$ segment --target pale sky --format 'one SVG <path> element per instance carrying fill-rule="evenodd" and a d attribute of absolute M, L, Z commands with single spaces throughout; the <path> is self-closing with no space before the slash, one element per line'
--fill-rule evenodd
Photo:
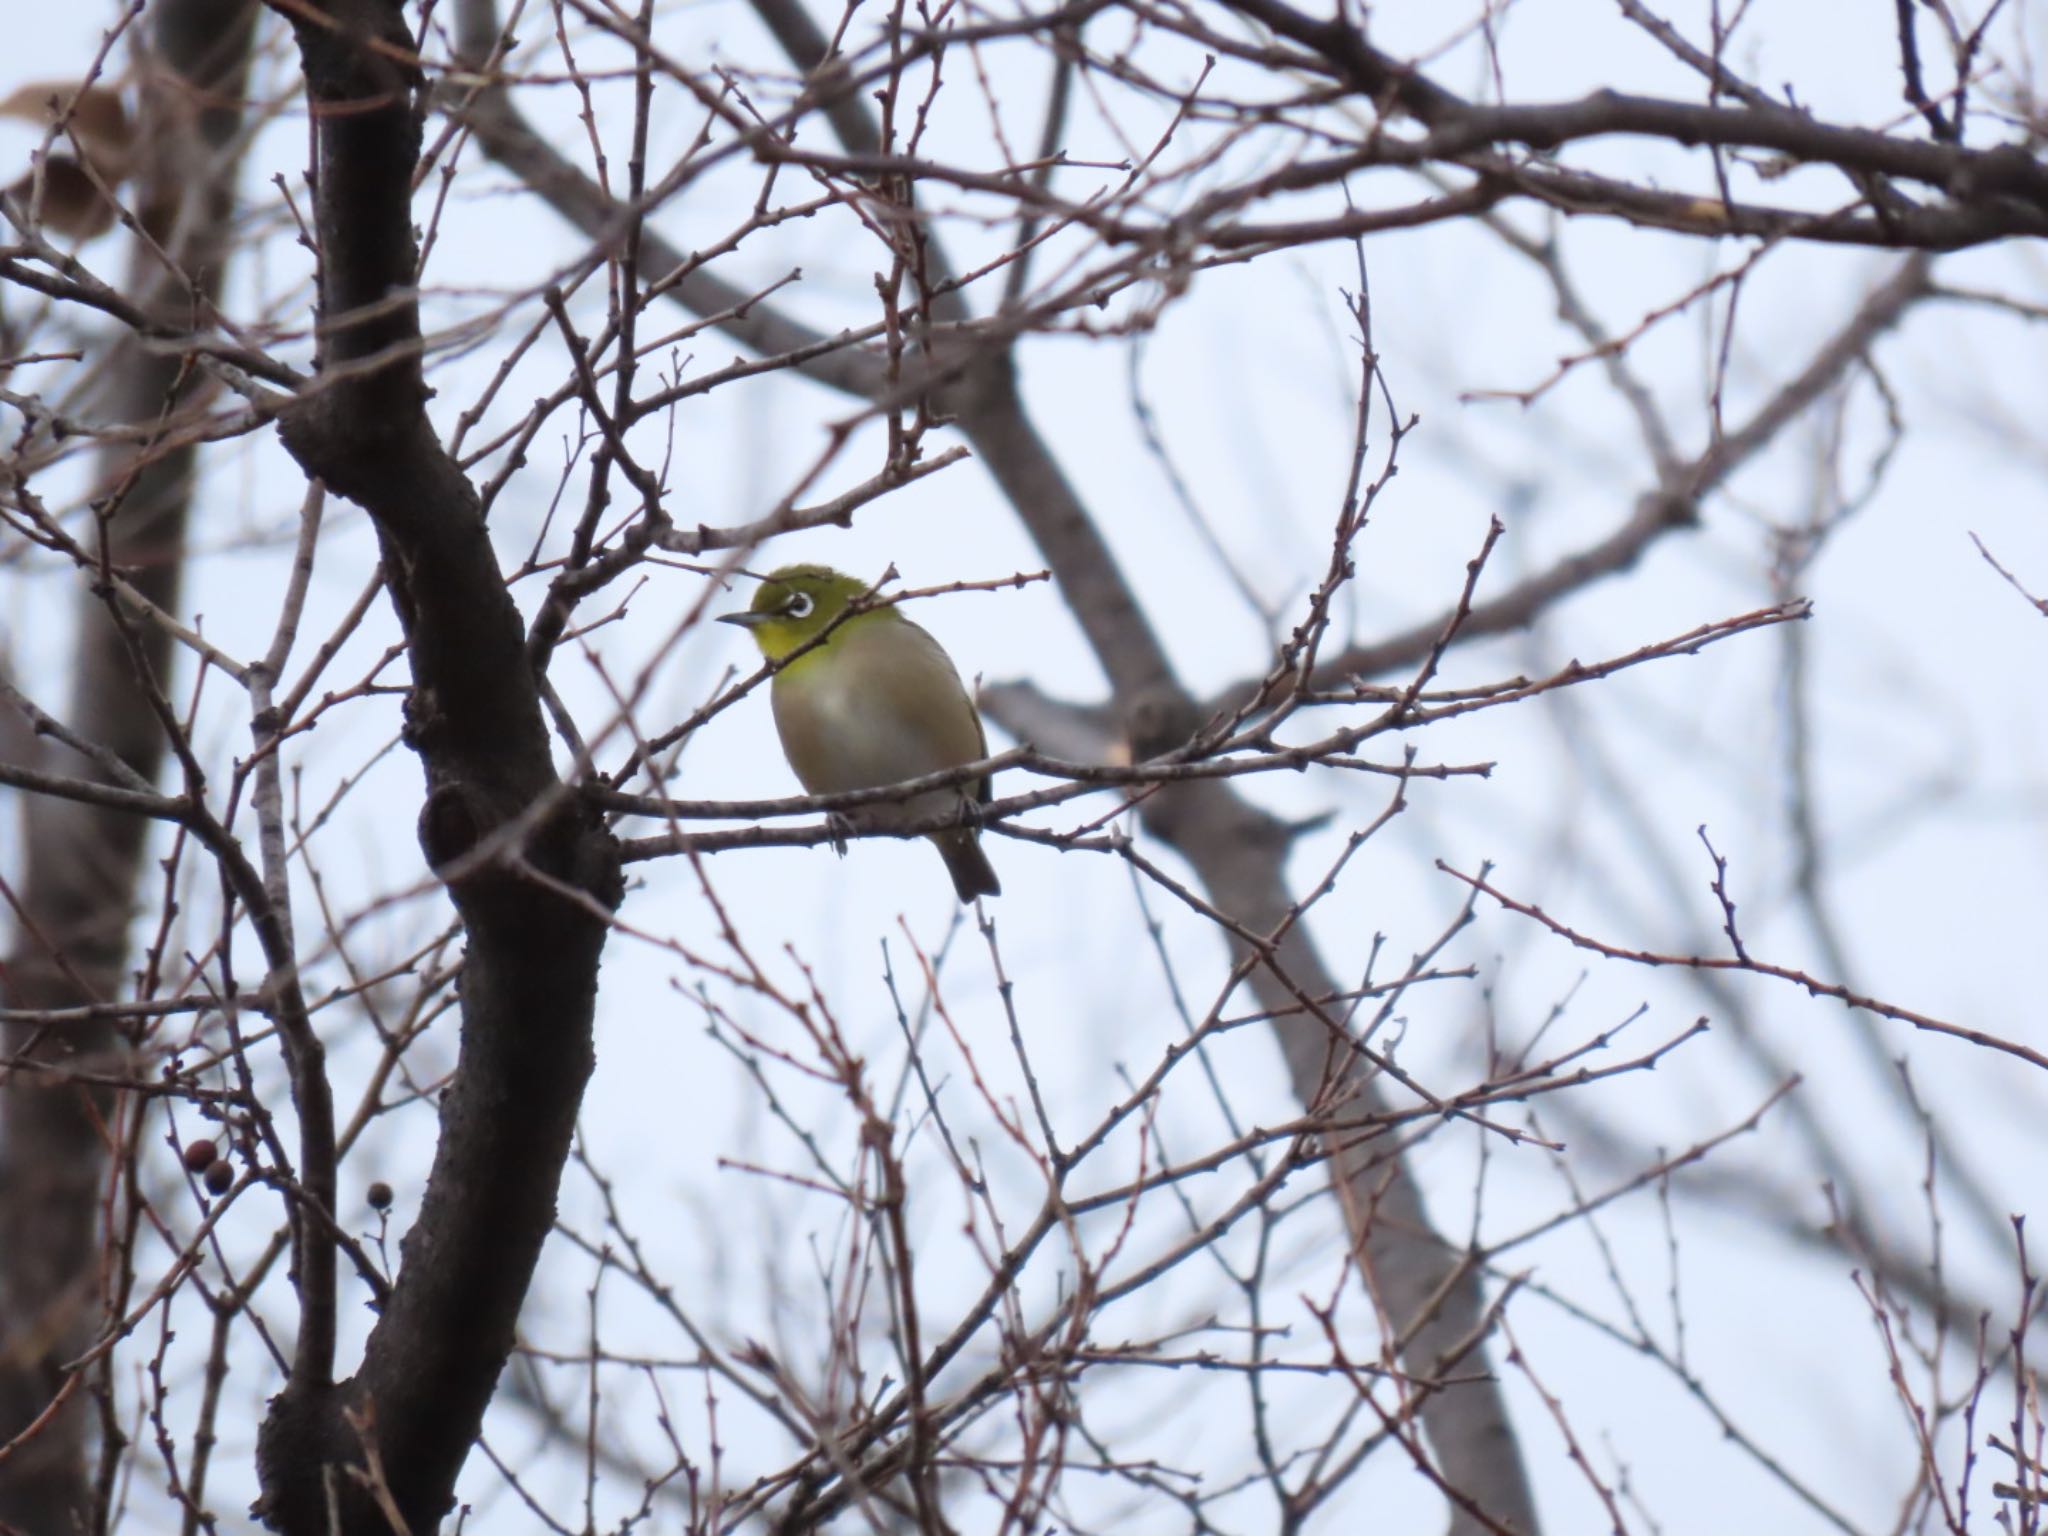
<path fill-rule="evenodd" d="M 2048 990 L 2040 706 L 2048 625 L 1980 559 L 1973 532 L 2036 592 L 2048 592 L 2039 336 L 1983 310 L 1922 306 L 1878 345 L 1877 362 L 1909 428 L 1881 482 L 1797 589 L 1815 602 L 1809 645 L 1818 812 L 1828 840 L 1827 899 L 1862 990 L 1928 1014 L 2047 1047 L 2038 999 Z M 1748 637 L 1414 738 L 1424 759 L 1497 765 L 1486 780 L 1419 785 L 1411 810 L 1353 864 L 1312 930 L 1331 967 L 1354 978 L 1384 934 L 1383 973 L 1432 940 L 1463 889 L 1434 864 L 1477 871 L 1562 920 L 1623 946 L 1725 952 L 1697 827 L 1727 859 L 1750 952 L 1794 968 L 1824 963 L 1789 886 L 1782 633 Z M 1378 348 L 1398 407 L 1421 419 L 1377 505 L 1339 623 L 1370 639 L 1441 611 L 1489 518 L 1509 524 L 1481 594 L 1594 541 L 1626 517 L 1652 473 L 1625 413 L 1595 366 L 1528 407 L 1473 394 L 1530 389 L 1582 345 L 1533 266 L 1475 227 L 1377 237 L 1366 246 Z M 584 1136 L 654 1258 L 732 1338 L 799 1336 L 816 1310 L 812 1247 L 843 1240 L 837 1208 L 719 1159 L 798 1167 L 802 1160 L 730 1054 L 707 1037 L 679 949 L 717 947 L 685 863 L 641 866 L 609 953 Z M 1347 469 L 1357 364 L 1342 295 L 1357 286 L 1353 251 L 1342 244 L 1204 274 L 1145 344 L 1140 362 L 1163 440 L 1244 580 L 1286 628 L 1321 570 Z M 1862 1531 L 1889 1529 L 1914 1454 L 1850 1262 L 1702 1202 L 1675 1198 L 1686 1358 L 1754 1442 L 1770 1448 Z M 1445 958 L 1480 981 L 1420 989 L 1402 1006 L 1402 1065 L 1442 1091 L 1472 1079 L 1490 1023 L 1525 1043 L 1569 999 L 1547 1042 L 1581 1039 L 1647 1009 L 1617 1053 L 1644 1051 L 1706 1013 L 1716 1027 L 1653 1074 L 1633 1074 L 1540 1111 L 1592 1195 L 1632 1172 L 1602 1155 L 1595 1128 L 1674 1152 L 1743 1121 L 1774 1088 L 1686 976 L 1595 961 L 1487 903 Z M 1126 868 L 1105 858 L 989 838 L 1002 964 L 1056 1125 L 1078 1132 L 1182 1032 Z M 1622 1318 L 1605 1255 L 1582 1223 L 1515 1251 L 1529 1285 L 1508 1320 L 1542 1385 L 1565 1402 L 1575 1435 L 1666 1533 L 1830 1529 L 1726 1439 L 1673 1380 L 1539 1294 Z M 1027 398 L 1106 532 L 1183 677 L 1199 693 L 1263 670 L 1259 620 L 1198 536 L 1143 445 L 1121 347 L 1047 337 L 1022 354 Z M 710 876 L 758 958 L 798 985 L 790 945 L 831 1000 L 851 1040 L 892 1083 L 903 1056 L 882 953 L 913 1012 L 924 994 L 912 944 L 948 944 L 956 907 L 928 847 L 868 840 L 837 861 L 824 849 L 720 853 Z M 1707 504 L 1703 526 L 1548 614 L 1538 633 L 1455 651 L 1443 670 L 1460 684 L 1618 655 L 1771 600 L 1767 527 L 1804 517 L 1813 498 L 1816 427 L 1802 425 Z M 1739 979 L 1733 987 L 1814 1111 L 1850 1151 L 1885 1229 L 1924 1246 L 1922 1149 L 1889 1103 L 1856 1031 L 1869 1025 L 1792 987 Z M 751 563 L 817 559 L 915 585 L 997 577 L 1043 565 L 979 466 L 967 462 Z M 797 381 L 696 400 L 673 423 L 672 510 L 678 522 L 739 523 L 772 505 L 851 407 Z M 1898 1024 L 1875 1026 L 1975 1174 L 2003 1209 L 2028 1211 L 2040 1191 L 2038 1130 L 2048 1086 L 2024 1065 Z M 1745 286 L 1723 403 L 1741 421 L 1890 269 L 1897 256 L 1815 248 L 1778 253 Z M 1045 585 L 920 604 L 963 672 L 1093 702 L 1104 686 L 1058 597 Z M 1785 3 L 1750 24 L 1767 47 L 1742 59 L 1802 100 L 1861 123 L 1899 111 L 1889 13 L 1856 18 Z M 586 249 L 552 214 L 513 195 L 456 201 L 435 250 L 431 324 L 446 326 L 526 290 Z M 1533 0 L 1513 9 L 1500 38 L 1508 95 L 1555 99 L 1606 85 L 1697 94 L 1611 16 L 1612 6 Z M 1580 285 L 1616 332 L 1628 330 L 1741 255 L 1598 221 L 1561 231 Z M 327 833 L 322 873 L 337 905 L 425 881 L 411 834 L 419 773 L 407 753 L 379 759 Z M 1090 1387 L 1105 1428 L 1248 1468 L 1242 1385 L 1171 1378 Z M 751 240 L 729 266 L 737 281 L 802 267 L 788 302 L 817 325 L 870 306 L 875 250 L 849 247 L 843 225 L 804 221 Z M 219 453 L 198 527 L 204 549 L 290 534 L 297 472 L 270 437 Z M 792 793 L 763 699 L 743 701 L 692 742 L 676 793 L 711 798 Z M 1725 309 L 1706 303 L 1653 327 L 1630 355 L 1695 453 L 1709 428 L 1704 381 Z M 268 543 L 199 562 L 188 594 L 207 635 L 243 655 L 262 646 L 285 548 Z M 1341 1230 L 1327 1203 L 1281 1227 L 1280 1348 L 1319 1359 Z M 1021 1089 L 988 949 L 971 927 L 950 936 L 945 1003 L 999 1097 Z M 1330 823 L 1300 843 L 1299 890 L 1379 811 L 1381 780 L 1267 777 L 1248 786 L 1263 804 Z M 64 581 L 0 567 L 0 650 L 59 698 Z M 1669 1338 L 1672 1243 L 1654 1193 L 1619 1201 L 1597 1230 L 1655 1330 Z M 1551 1530 L 1593 1530 L 1605 1519 L 1524 1376 L 1506 1372 L 1525 1453 Z M 1711 1178 L 1783 1189 L 1814 1226 L 1826 1220 L 1820 1173 L 1782 1111 L 1706 1164 Z M 928 1131 L 912 1163 L 934 1177 L 912 1197 L 934 1315 L 980 1280 Z M 1396 1455 L 1357 1478 L 1313 1524 L 1320 1531 L 1436 1529 L 1438 1501 Z M 1489 1240 L 1536 1225 L 1572 1199 L 1557 1166 L 1536 1150 L 1495 1145 L 1478 1228 Z M 744 636 L 713 624 L 687 634 L 654 674 L 643 713 L 658 728 L 750 664 Z M 16 18 L 0 88 L 62 75 L 93 48 L 105 6 L 39 7 Z M 1210 1264 L 1190 1264 L 1103 1317 L 1106 1344 L 1242 1305 Z M 306 804 L 384 751 L 395 699 L 355 707 L 302 748 Z M 1269 1041 L 1240 1030 L 1217 1050 L 1234 1112 L 1269 1125 L 1295 1114 Z M 307 636 L 355 599 L 375 552 L 360 512 L 331 508 Z M 504 564 L 525 556 L 561 473 L 560 433 L 544 431 L 492 524 Z M 423 1180 L 431 1122 L 409 1117 L 344 1170 L 344 1200 L 373 1176 L 399 1188 L 395 1238 Z M 936 1034 L 933 1063 L 998 1186 L 1027 1217 L 1038 1194 Z M 583 1339 L 589 1263 L 551 1250 L 526 1331 L 573 1350 Z M 658 648 L 701 589 L 680 572 L 602 640 L 617 679 Z M 1440 1132 L 1418 1154 L 1439 1227 L 1471 1231 L 1477 1142 Z M 254 1490 L 247 1441 L 274 1380 L 252 1352 L 228 1390 L 245 1403 L 216 1472 L 214 1505 L 237 1515 Z M 1145 900 L 1198 1014 L 1226 972 L 1221 946 L 1156 890 Z M 1939 280 L 2042 300 L 2038 249 L 2008 248 L 1943 258 Z M 733 7 L 673 11 L 663 21 L 668 48 L 762 59 Z M 2010 1306 L 2011 1254 L 1950 1221 L 1948 1274 Z M 1168 1095 L 1160 1119 L 1168 1150 L 1185 1153 L 1222 1134 L 1209 1092 L 1191 1076 Z M 304 124 L 295 114 L 257 137 L 245 198 L 304 171 Z M 686 248 L 733 222 L 740 177 L 663 211 L 659 225 Z M 1861 493 L 1883 413 L 1866 377 L 1847 402 L 1843 496 Z M 396 955 L 444 920 L 438 899 L 391 910 L 362 931 L 365 952 Z M 443 364 L 436 420 L 451 429 L 501 352 L 490 343 Z M 1290 1442 L 1309 1443 L 1343 1395 L 1324 1382 L 1275 1387 Z M 685 1352 L 671 1328 L 616 1287 L 612 1349 Z M 237 303 L 295 291 L 299 254 L 275 240 L 234 278 Z M 722 1427 L 734 1474 L 776 1466 L 784 1453 L 741 1413 Z M 246 747 L 246 710 L 223 689 L 211 697 L 200 736 L 225 756 Z M 523 1529 L 481 1455 L 464 1474 L 485 1529 Z M 1425 7 L 1377 7 L 1375 40 L 1392 51 L 1423 50 Z M 1163 1195 L 1132 1235 L 1126 1268 L 1172 1243 L 1183 1216 Z M 526 93 L 565 149 L 585 149 L 568 91 Z M 496 1451 L 526 1457 L 537 1430 L 502 1397 L 487 1428 Z M 778 1080 L 828 1141 L 850 1135 L 843 1103 Z M 530 364 L 497 418 L 509 421 L 560 377 L 558 355 Z M 381 606 L 335 674 L 352 682 L 395 630 Z M 566 654 L 556 682 L 593 719 L 603 719 L 598 680 Z M 1597 153 L 1689 186 L 1698 168 L 1603 143 Z M 1429 67 L 1461 91 L 1487 82 L 1469 41 Z M 858 433 L 828 489 L 873 473 L 879 434 Z M 657 1446 L 642 1402 L 613 1404 L 624 1443 Z M 572 1168 L 564 1220 L 594 1230 L 596 1198 Z M 374 1045 L 356 1037 L 333 1072 L 347 1102 Z M 1073 157 L 1114 156 L 1092 114 L 1077 117 Z M 1271 1529 L 1257 1490 L 1230 1506 L 1228 1529 Z M 1180 1530 L 1174 1507 L 1128 1512 L 1116 1528 Z M 1241 1174 L 1189 1184 L 1200 1208 L 1221 1207 Z M 1377 1346 L 1354 1283 L 1344 1306 L 1366 1356 Z M 422 1063 L 453 1060 L 452 1017 L 418 1050 Z M 259 1244 L 275 1211 L 252 1208 L 230 1240 Z M 715 337 L 684 344 L 702 372 L 730 359 Z M 950 227 L 962 261 L 1004 231 Z M 1067 827 L 1110 809 L 1104 798 L 1035 820 Z M 656 137 L 671 158 L 695 131 L 681 112 Z M 762 1029 L 782 1027 L 715 986 L 714 999 Z M 581 1466 L 525 1470 L 559 1496 Z M 170 1516 L 138 1485 L 134 1529 Z M 0 127 L 0 167 L 35 136 Z M 88 248 L 95 271 L 119 271 L 114 240 Z M 0 820 L 0 869 L 18 854 L 14 822 Z M 1051 1269 L 1026 1276 L 1042 1306 L 1059 1284 Z"/>

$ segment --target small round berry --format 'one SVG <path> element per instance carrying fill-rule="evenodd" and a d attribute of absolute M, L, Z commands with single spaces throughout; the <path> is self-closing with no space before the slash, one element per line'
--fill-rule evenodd
<path fill-rule="evenodd" d="M 217 1196 L 224 1195 L 233 1185 L 235 1176 L 232 1165 L 225 1160 L 215 1160 L 204 1172 L 203 1181 L 206 1188 L 210 1193 Z"/>
<path fill-rule="evenodd" d="M 380 1180 L 370 1184 L 366 1192 L 367 1201 L 372 1208 L 380 1212 L 388 1210 L 394 1199 L 394 1192 L 388 1183 Z"/>
<path fill-rule="evenodd" d="M 196 1175 L 204 1173 L 219 1157 L 215 1142 L 209 1138 L 200 1138 L 189 1143 L 183 1148 L 182 1159 L 185 1169 Z"/>

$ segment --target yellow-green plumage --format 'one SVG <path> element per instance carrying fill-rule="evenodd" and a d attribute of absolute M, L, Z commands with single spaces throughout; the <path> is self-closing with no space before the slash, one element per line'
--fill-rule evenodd
<path fill-rule="evenodd" d="M 891 606 L 857 613 L 832 626 L 868 584 L 820 565 L 793 565 L 774 571 L 764 581 L 747 612 L 722 617 L 748 628 L 769 661 L 787 661 L 770 683 L 773 711 L 785 756 L 806 790 L 818 795 L 877 788 L 975 761 L 988 755 L 981 719 L 946 653 L 930 635 Z M 1000 893 L 1000 884 L 972 828 L 956 828 L 932 834 L 962 902 Z M 967 797 L 984 804 L 991 797 L 991 783 L 986 777 L 960 790 L 927 791 L 904 802 L 858 808 L 846 815 L 855 827 L 885 829 L 923 819 Z M 802 650 L 831 626 L 822 643 Z"/>

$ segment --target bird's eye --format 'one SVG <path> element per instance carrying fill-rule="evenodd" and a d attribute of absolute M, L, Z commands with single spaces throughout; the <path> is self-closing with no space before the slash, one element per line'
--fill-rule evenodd
<path fill-rule="evenodd" d="M 813 600 L 808 593 L 797 591 L 792 594 L 784 609 L 786 616 L 795 619 L 804 619 L 812 613 L 814 605 Z"/>

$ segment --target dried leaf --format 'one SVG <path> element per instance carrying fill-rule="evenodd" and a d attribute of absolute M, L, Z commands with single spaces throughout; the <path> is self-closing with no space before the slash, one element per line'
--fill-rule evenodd
<path fill-rule="evenodd" d="M 46 125 L 63 122 L 67 132 L 59 137 L 59 145 L 75 144 L 110 188 L 126 179 L 133 165 L 136 132 L 116 90 L 97 84 L 80 89 L 66 82 L 42 81 L 21 86 L 0 102 L 0 116 Z"/>
<path fill-rule="evenodd" d="M 115 220 L 115 208 L 78 161 L 70 156 L 52 154 L 44 160 L 41 204 L 30 211 L 39 213 L 41 225 L 77 240 L 88 240 L 109 229 Z M 31 207 L 36 176 L 30 172 L 5 190 L 25 208 Z"/>

